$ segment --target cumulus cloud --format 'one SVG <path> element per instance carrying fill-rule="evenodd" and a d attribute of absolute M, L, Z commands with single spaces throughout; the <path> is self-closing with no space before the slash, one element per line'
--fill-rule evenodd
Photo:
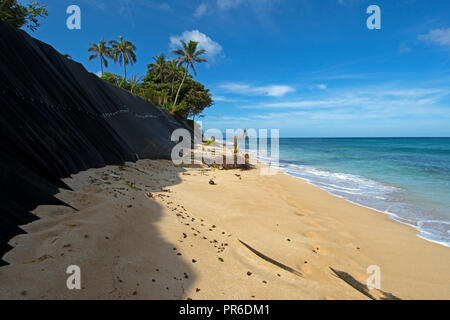
<path fill-rule="evenodd" d="M 198 6 L 197 7 L 194 13 L 194 17 L 199 18 L 203 16 L 207 13 L 208 9 L 207 5 L 204 3 L 203 3 Z"/>
<path fill-rule="evenodd" d="M 446 28 L 448 29 L 438 29 L 430 30 L 429 33 L 423 35 L 419 35 L 419 40 L 436 44 L 442 46 L 450 46 L 450 28 Z"/>
<path fill-rule="evenodd" d="M 327 85 L 325 84 L 319 84 L 318 83 L 317 88 L 323 90 L 327 89 Z"/>
<path fill-rule="evenodd" d="M 171 36 L 170 39 L 170 47 L 173 49 L 179 48 L 181 39 L 187 43 L 192 40 L 198 42 L 198 49 L 206 49 L 206 56 L 211 59 L 214 60 L 216 56 L 223 54 L 223 49 L 221 45 L 213 40 L 205 34 L 197 30 L 193 30 L 191 31 L 184 31 L 181 35 Z"/>
<path fill-rule="evenodd" d="M 284 96 L 289 93 L 295 91 L 295 89 L 289 86 L 285 85 L 280 85 L 258 86 L 252 86 L 245 84 L 231 83 L 227 83 L 229 84 L 224 84 L 219 87 L 229 92 L 246 95 L 261 95 L 273 97 L 280 97 Z"/>

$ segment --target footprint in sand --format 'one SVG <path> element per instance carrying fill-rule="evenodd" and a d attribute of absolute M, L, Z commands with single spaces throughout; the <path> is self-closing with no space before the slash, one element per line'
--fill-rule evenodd
<path fill-rule="evenodd" d="M 318 237 L 317 233 L 316 233 L 313 231 L 307 231 L 302 234 L 302 235 L 307 238 L 316 238 Z"/>
<path fill-rule="evenodd" d="M 300 211 L 296 211 L 295 214 L 296 215 L 302 217 L 307 216 L 304 212 Z"/>
<path fill-rule="evenodd" d="M 311 263 L 309 261 L 305 260 L 306 261 L 303 261 L 299 267 L 300 271 L 304 274 L 311 274 L 313 271 L 313 267 Z"/>
<path fill-rule="evenodd" d="M 304 221 L 314 227 L 321 227 L 322 225 L 316 221 L 314 220 L 306 220 Z"/>

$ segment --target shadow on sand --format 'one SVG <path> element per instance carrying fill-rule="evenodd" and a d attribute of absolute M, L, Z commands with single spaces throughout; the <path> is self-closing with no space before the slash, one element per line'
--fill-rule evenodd
<path fill-rule="evenodd" d="M 339 278 L 345 282 L 356 290 L 360 292 L 364 295 L 373 300 L 377 300 L 369 291 L 369 289 L 366 285 L 362 283 L 357 280 L 347 272 L 337 270 L 331 267 L 330 268 L 335 276 Z M 382 294 L 379 300 L 402 300 L 391 293 L 382 291 L 383 290 L 376 290 L 378 291 Z"/>
<path fill-rule="evenodd" d="M 164 208 L 156 201 L 146 198 L 146 192 L 158 192 L 181 182 L 180 176 L 185 170 L 179 167 L 164 170 L 165 162 L 139 171 L 139 181 L 133 181 L 131 190 L 126 186 L 130 184 L 124 170 L 120 173 L 125 178 L 119 183 L 107 187 L 111 190 L 116 190 L 109 194 L 96 193 L 97 184 L 90 182 L 81 186 L 71 186 L 74 191 L 64 191 L 56 196 L 62 200 L 70 199 L 70 205 L 77 210 L 62 206 L 46 206 L 45 214 L 39 214 L 40 219 L 22 227 L 29 233 L 12 238 L 10 243 L 15 247 L 3 257 L 11 264 L 0 268 L 0 299 L 188 299 L 187 293 L 195 281 L 196 277 L 192 269 L 185 261 L 176 243 L 170 243 L 157 225 L 164 215 Z M 66 268 L 70 265 L 79 265 L 82 272 L 82 290 L 68 290 L 66 286 L 67 277 Z M 133 171 L 134 163 L 125 170 Z M 106 171 L 108 168 L 100 168 L 96 172 Z M 125 194 L 125 187 L 130 192 Z M 153 179 L 153 183 L 145 183 Z M 168 200 L 171 194 L 166 194 Z"/>

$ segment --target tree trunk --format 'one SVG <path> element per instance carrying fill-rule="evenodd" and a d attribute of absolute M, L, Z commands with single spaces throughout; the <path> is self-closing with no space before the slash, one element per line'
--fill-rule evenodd
<path fill-rule="evenodd" d="M 101 56 L 100 55 L 101 67 L 101 76 L 103 76 L 103 60 Z"/>
<path fill-rule="evenodd" d="M 183 85 L 188 72 L 189 65 L 187 65 L 185 74 L 184 75 L 181 83 L 178 89 L 175 99 L 172 109 L 172 113 L 174 113 L 176 109 L 176 105 L 180 91 L 181 91 L 182 85 Z"/>
<path fill-rule="evenodd" d="M 125 84 L 127 80 L 125 79 L 127 78 L 126 73 L 126 64 L 124 60 L 124 76 Z"/>

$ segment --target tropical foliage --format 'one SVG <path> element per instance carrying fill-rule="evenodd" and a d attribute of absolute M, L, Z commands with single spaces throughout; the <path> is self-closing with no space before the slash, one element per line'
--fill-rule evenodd
<path fill-rule="evenodd" d="M 193 41 L 189 41 L 188 45 L 183 41 L 181 40 L 182 49 L 175 50 L 172 52 L 178 56 L 177 61 L 179 61 L 180 65 L 185 65 L 185 72 L 182 80 L 177 92 L 172 108 L 172 112 L 176 112 L 176 106 L 180 92 L 185 80 L 190 66 L 193 71 L 195 76 L 197 75 L 194 64 L 195 62 L 199 63 L 203 62 L 207 62 L 207 60 L 199 57 L 207 52 L 203 49 L 197 50 L 198 42 Z"/>
<path fill-rule="evenodd" d="M 14 27 L 19 28 L 25 26 L 32 31 L 37 30 L 40 25 L 39 22 L 39 18 L 46 17 L 48 13 L 45 5 L 40 5 L 38 2 L 34 1 L 27 5 L 17 3 L 17 0 L 0 0 L 0 19 L 4 20 Z"/>
<path fill-rule="evenodd" d="M 89 52 L 93 52 L 93 54 L 89 56 L 89 61 L 90 61 L 98 57 L 100 58 L 101 71 L 101 75 L 103 75 L 103 66 L 108 67 L 108 62 L 107 58 L 112 59 L 113 57 L 113 50 L 109 47 L 107 46 L 106 41 L 102 39 L 99 43 L 100 44 L 91 43 L 90 46 L 88 50 Z"/>
<path fill-rule="evenodd" d="M 197 50 L 198 43 L 191 41 L 188 44 L 181 42 L 182 49 L 173 51 L 178 57 L 169 61 L 163 53 L 152 58 L 152 63 L 148 64 L 146 76 L 133 75 L 127 80 L 125 68 L 123 76 L 106 72 L 102 74 L 102 79 L 142 97 L 161 108 L 186 118 L 199 116 L 204 109 L 210 107 L 214 102 L 210 92 L 199 82 L 195 81 L 189 71 L 190 70 L 196 75 L 195 64 L 207 61 L 199 56 L 205 54 L 205 50 Z M 112 58 L 105 55 L 105 57 L 121 62 L 125 67 L 125 61 L 131 61 L 136 62 L 135 49 L 134 45 L 130 42 L 126 45 L 120 45 L 121 42 L 127 41 L 120 38 L 121 41 L 116 43 L 109 41 L 112 45 Z M 133 55 L 124 52 L 120 47 L 132 48 Z"/>
<path fill-rule="evenodd" d="M 119 62 L 120 66 L 124 66 L 124 79 L 127 79 L 126 71 L 126 67 L 128 64 L 133 65 L 136 61 L 136 56 L 135 52 L 137 47 L 131 42 L 127 40 L 123 39 L 123 37 L 119 35 L 119 41 L 115 40 L 112 40 L 108 43 L 112 46 L 113 58 L 114 62 Z"/>

